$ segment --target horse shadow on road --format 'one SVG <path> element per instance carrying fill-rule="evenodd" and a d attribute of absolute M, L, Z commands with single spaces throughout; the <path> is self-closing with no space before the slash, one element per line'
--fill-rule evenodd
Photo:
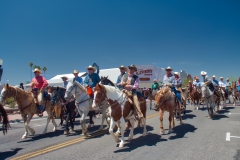
<path fill-rule="evenodd" d="M 225 118 L 230 118 L 228 116 L 221 114 L 215 114 L 212 119 L 213 120 L 219 120 Z"/>
<path fill-rule="evenodd" d="M 192 118 L 196 117 L 196 115 L 190 114 L 185 114 L 187 115 L 182 115 L 182 120 L 190 119 L 194 119 Z"/>
<path fill-rule="evenodd" d="M 137 149 L 142 147 L 145 146 L 156 146 L 156 144 L 163 141 L 167 141 L 167 139 L 165 139 L 161 138 L 161 135 L 156 134 L 152 133 L 148 133 L 146 136 L 142 136 L 135 138 L 134 138 L 130 141 L 128 142 L 130 143 L 125 143 L 125 147 L 121 149 L 114 151 L 114 153 L 126 152 L 130 152 Z"/>
<path fill-rule="evenodd" d="M 1 160 L 6 159 L 10 157 L 12 157 L 18 153 L 18 151 L 22 150 L 24 148 L 14 148 L 16 149 L 12 149 L 12 151 L 10 151 L 0 152 L 0 158 Z"/>
<path fill-rule="evenodd" d="M 183 123 L 185 124 L 179 125 L 173 128 L 173 132 L 171 132 L 177 134 L 173 136 L 171 136 L 170 135 L 169 140 L 172 140 L 180 138 L 188 138 L 184 135 L 190 132 L 195 132 L 196 129 L 198 129 L 193 126 L 194 125 Z"/>

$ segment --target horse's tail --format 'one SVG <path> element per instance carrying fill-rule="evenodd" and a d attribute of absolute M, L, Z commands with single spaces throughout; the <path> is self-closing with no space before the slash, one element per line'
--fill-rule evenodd
<path fill-rule="evenodd" d="M 96 118 L 96 113 L 94 109 L 93 111 L 89 111 L 88 116 Z"/>
<path fill-rule="evenodd" d="M 0 105 L 0 111 L 1 115 L 3 118 L 3 123 L 2 128 L 4 136 L 7 132 L 7 131 L 10 127 L 10 126 L 7 114 L 5 110 L 1 104 Z"/>

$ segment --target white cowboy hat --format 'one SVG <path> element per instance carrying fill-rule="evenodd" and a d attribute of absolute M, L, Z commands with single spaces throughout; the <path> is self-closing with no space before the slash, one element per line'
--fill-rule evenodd
<path fill-rule="evenodd" d="M 216 78 L 216 76 L 214 74 L 212 77 Z"/>
<path fill-rule="evenodd" d="M 223 77 L 218 78 L 221 79 L 223 79 Z"/>
<path fill-rule="evenodd" d="M 119 69 L 124 68 L 127 73 L 128 69 L 128 68 L 123 65 L 122 64 L 119 68 Z"/>
<path fill-rule="evenodd" d="M 225 79 L 228 80 L 229 80 L 229 78 Z"/>
<path fill-rule="evenodd" d="M 60 77 L 63 79 L 63 78 L 68 79 L 68 77 L 64 76 Z"/>
<path fill-rule="evenodd" d="M 42 71 L 37 68 L 36 68 L 32 71 L 35 73 L 36 72 L 40 72 L 38 73 L 42 74 Z"/>
<path fill-rule="evenodd" d="M 76 72 L 78 75 L 79 71 L 78 70 L 75 70 L 71 73 L 75 74 Z"/>
<path fill-rule="evenodd" d="M 157 79 L 154 79 L 153 82 L 157 82 Z"/>
<path fill-rule="evenodd" d="M 179 75 L 179 73 L 178 72 L 174 72 L 174 75 Z"/>
<path fill-rule="evenodd" d="M 164 70 L 171 70 L 173 69 L 169 66 Z"/>
<path fill-rule="evenodd" d="M 89 70 L 87 69 L 93 69 L 94 73 L 96 70 L 96 68 L 90 65 L 90 66 L 85 69 Z"/>

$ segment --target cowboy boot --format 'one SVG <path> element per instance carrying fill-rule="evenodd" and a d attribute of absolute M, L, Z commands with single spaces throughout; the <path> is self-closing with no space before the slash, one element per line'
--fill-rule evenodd
<path fill-rule="evenodd" d="M 143 115 L 140 108 L 139 102 L 137 96 L 138 95 L 134 95 L 133 97 L 134 105 L 135 110 L 138 116 L 137 119 L 139 119 L 143 118 Z"/>

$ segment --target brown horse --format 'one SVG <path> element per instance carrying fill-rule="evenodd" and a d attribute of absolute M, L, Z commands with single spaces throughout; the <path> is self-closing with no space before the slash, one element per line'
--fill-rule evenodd
<path fill-rule="evenodd" d="M 200 89 L 199 89 L 195 86 L 189 86 L 188 89 L 190 94 L 188 95 L 190 95 L 190 99 L 191 99 L 194 105 L 195 110 L 199 108 L 200 106 L 200 101 L 202 97 L 202 94 Z M 196 106 L 197 104 L 197 108 Z"/>
<path fill-rule="evenodd" d="M 0 122 L 2 122 L 2 129 L 4 136 L 7 132 L 7 131 L 10 127 L 9 123 L 8 116 L 2 104 L 0 102 Z"/>
<path fill-rule="evenodd" d="M 155 100 L 155 95 L 156 97 L 157 91 L 155 90 L 153 90 L 152 93 L 148 90 L 144 90 L 143 93 L 144 97 L 148 99 L 149 99 L 150 103 L 150 111 L 152 108 L 152 101 Z"/>
<path fill-rule="evenodd" d="M 27 92 L 17 87 L 9 86 L 7 83 L 3 88 L 0 96 L 2 97 L 1 99 L 2 103 L 8 98 L 13 97 L 16 101 L 18 105 L 18 108 L 22 117 L 25 127 L 25 132 L 23 136 L 22 135 L 22 139 L 24 139 L 28 137 L 28 131 L 30 131 L 34 136 L 35 132 L 29 125 L 30 121 L 35 113 L 36 115 L 37 113 L 37 108 L 35 103 L 34 100 L 32 92 Z M 52 123 L 53 123 L 55 127 L 54 127 L 53 131 L 56 131 L 57 127 L 57 125 L 54 119 L 53 120 L 53 116 L 52 112 L 53 108 L 50 103 L 50 101 L 47 101 L 43 104 L 45 104 L 45 109 L 48 115 L 47 122 L 46 126 L 43 133 L 46 133 L 49 122 L 52 118 Z"/>
<path fill-rule="evenodd" d="M 240 93 L 237 88 L 236 82 L 232 82 L 232 94 L 234 102 L 234 106 L 236 106 L 236 102 L 237 98 L 240 99 Z"/>
<path fill-rule="evenodd" d="M 130 140 L 133 138 L 134 120 L 134 107 L 131 103 L 133 102 L 131 100 L 127 100 L 129 99 L 128 95 L 119 90 L 114 87 L 106 85 L 103 85 L 97 84 L 94 90 L 94 95 L 95 99 L 93 101 L 93 107 L 100 106 L 105 103 L 106 103 L 105 100 L 107 100 L 110 105 L 110 109 L 109 107 L 111 117 L 110 124 L 109 132 L 117 143 L 120 141 L 118 137 L 113 133 L 113 129 L 114 129 L 116 123 L 120 122 L 121 129 L 121 141 L 119 145 L 120 148 L 124 147 L 124 136 L 125 124 L 125 120 L 129 120 L 132 126 L 128 139 Z M 146 129 L 146 119 L 144 118 L 143 117 L 144 129 L 143 135 L 146 135 L 147 130 Z"/>
<path fill-rule="evenodd" d="M 172 93 L 170 88 L 164 87 L 166 88 L 162 88 L 159 92 L 158 90 L 155 100 L 155 108 L 159 108 L 160 120 L 160 134 L 164 134 L 163 120 L 163 116 L 164 112 L 165 111 L 169 112 L 169 133 L 173 132 L 172 131 L 172 127 L 175 127 L 174 116 L 174 112 L 176 108 L 176 112 L 178 112 L 179 116 L 180 124 L 182 124 L 182 120 L 180 112 L 180 105 L 177 99 L 173 93 Z"/>

